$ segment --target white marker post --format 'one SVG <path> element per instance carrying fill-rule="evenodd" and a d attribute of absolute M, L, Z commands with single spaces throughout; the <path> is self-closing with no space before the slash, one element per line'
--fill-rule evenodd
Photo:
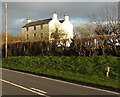
<path fill-rule="evenodd" d="M 106 71 L 106 77 L 108 77 L 110 71 L 110 67 L 108 66 L 107 65 L 105 69 Z"/>

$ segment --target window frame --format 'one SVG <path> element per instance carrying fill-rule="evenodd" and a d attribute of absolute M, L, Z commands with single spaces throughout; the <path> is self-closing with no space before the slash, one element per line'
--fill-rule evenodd
<path fill-rule="evenodd" d="M 26 31 L 29 31 L 29 27 L 26 27 Z"/>

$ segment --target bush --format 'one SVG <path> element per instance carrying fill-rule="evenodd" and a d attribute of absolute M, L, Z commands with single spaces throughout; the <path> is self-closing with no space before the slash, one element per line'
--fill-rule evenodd
<path fill-rule="evenodd" d="M 49 40 L 39 41 L 26 41 L 20 42 L 8 43 L 8 56 L 34 56 L 43 55 L 48 56 L 52 55 L 59 56 L 90 56 L 103 55 L 107 55 L 120 56 L 119 49 L 120 51 L 120 45 L 116 45 L 113 43 L 109 43 L 110 40 L 119 40 L 120 36 L 120 35 L 101 35 L 99 36 L 89 37 L 75 38 L 71 40 L 70 47 L 67 46 L 68 39 L 60 40 L 55 40 L 47 41 Z M 5 54 L 5 44 L 2 44 L 2 51 L 3 51 L 2 55 L 4 58 Z M 116 43 L 120 44 L 119 41 L 116 41 Z"/>

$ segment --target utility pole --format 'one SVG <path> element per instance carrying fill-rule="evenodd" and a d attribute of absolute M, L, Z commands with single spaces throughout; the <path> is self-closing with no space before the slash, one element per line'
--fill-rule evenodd
<path fill-rule="evenodd" d="M 7 17 L 7 10 L 8 12 L 7 7 L 7 3 L 5 3 L 5 26 L 6 38 L 5 51 L 5 56 L 6 58 L 8 56 L 7 51 L 8 53 L 7 48 L 8 36 L 8 30 Z"/>

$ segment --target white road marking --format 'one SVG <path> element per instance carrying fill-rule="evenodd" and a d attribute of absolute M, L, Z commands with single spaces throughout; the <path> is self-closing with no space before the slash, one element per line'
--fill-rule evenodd
<path fill-rule="evenodd" d="M 96 88 L 88 86 L 81 85 L 77 84 L 64 81 L 50 78 L 45 77 L 41 76 L 38 76 L 33 74 L 21 72 L 16 71 L 8 69 L 2 68 L 0 68 L 8 71 L 10 71 L 18 73 L 27 75 L 40 78 L 46 79 L 59 82 L 61 83 L 65 83 L 73 85 L 82 87 L 95 90 L 100 91 L 107 92 L 108 93 L 117 94 L 118 95 L 119 94 L 120 96 L 120 93 L 107 90 Z"/>
<path fill-rule="evenodd" d="M 3 81 L 4 82 L 12 85 L 20 88 L 28 91 L 33 93 L 47 97 L 49 97 L 44 94 L 34 91 L 30 89 L 17 84 L 13 83 L 12 82 L 1 79 L 0 80 L 1 81 Z"/>
<path fill-rule="evenodd" d="M 40 92 L 44 94 L 48 93 L 46 92 L 45 91 L 34 88 L 31 88 L 32 90 Z"/>

